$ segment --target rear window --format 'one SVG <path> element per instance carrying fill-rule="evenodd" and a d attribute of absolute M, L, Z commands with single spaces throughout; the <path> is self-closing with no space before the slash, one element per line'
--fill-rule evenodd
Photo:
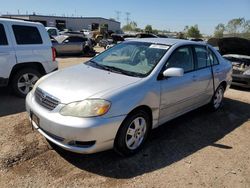
<path fill-rule="evenodd" d="M 4 28 L 2 24 L 0 24 L 0 46 L 7 45 L 8 45 L 8 40 L 7 42 L 6 34 Z"/>
<path fill-rule="evenodd" d="M 70 37 L 68 38 L 69 42 L 82 42 L 86 41 L 84 38 L 80 37 Z"/>
<path fill-rule="evenodd" d="M 37 28 L 36 27 L 28 26 L 13 25 L 12 27 L 13 29 L 16 40 L 16 43 L 21 45 L 36 44 L 43 44 L 41 36 Z"/>

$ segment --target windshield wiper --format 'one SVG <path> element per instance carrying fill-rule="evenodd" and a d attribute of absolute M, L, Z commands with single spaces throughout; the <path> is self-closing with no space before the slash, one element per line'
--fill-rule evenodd
<path fill-rule="evenodd" d="M 121 69 L 116 67 L 104 65 L 98 63 L 92 60 L 90 60 L 89 63 L 90 63 L 96 67 L 100 68 L 104 70 L 106 70 L 112 72 L 118 73 L 120 74 L 124 74 L 130 76 L 142 77 L 142 74 L 129 71 Z"/>
<path fill-rule="evenodd" d="M 142 74 L 130 71 L 129 71 L 115 67 L 111 66 L 104 66 L 109 69 L 109 71 L 118 73 L 123 74 L 130 76 L 142 77 Z"/>
<path fill-rule="evenodd" d="M 89 63 L 90 63 L 96 67 L 106 70 L 109 70 L 109 68 L 107 68 L 107 67 L 96 62 L 92 60 L 91 60 L 87 63 L 85 63 L 89 65 Z"/>

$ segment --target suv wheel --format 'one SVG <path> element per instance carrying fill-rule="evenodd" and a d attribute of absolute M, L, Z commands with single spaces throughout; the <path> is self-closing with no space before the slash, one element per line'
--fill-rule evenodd
<path fill-rule="evenodd" d="M 14 92 L 17 96 L 22 97 L 24 98 L 32 89 L 37 81 L 41 76 L 41 75 L 37 70 L 33 69 L 23 69 L 19 71 L 13 76 L 11 84 Z"/>
<path fill-rule="evenodd" d="M 144 143 L 148 136 L 149 131 L 151 126 L 150 127 L 151 124 L 149 116 L 145 111 L 140 110 L 130 115 L 125 119 L 120 128 L 116 137 L 114 147 L 115 151 L 124 156 L 128 156 L 133 154 L 139 151 L 142 147 Z"/>

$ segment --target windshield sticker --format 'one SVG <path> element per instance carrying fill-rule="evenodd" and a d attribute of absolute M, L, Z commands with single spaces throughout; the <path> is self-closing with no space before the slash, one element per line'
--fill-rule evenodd
<path fill-rule="evenodd" d="M 169 48 L 169 46 L 164 45 L 160 45 L 152 44 L 152 46 L 151 44 L 149 48 L 161 49 L 168 50 Z"/>

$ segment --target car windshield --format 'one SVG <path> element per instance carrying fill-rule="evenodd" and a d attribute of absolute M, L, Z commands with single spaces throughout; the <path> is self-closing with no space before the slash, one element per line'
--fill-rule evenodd
<path fill-rule="evenodd" d="M 118 44 L 102 53 L 88 62 L 87 64 L 98 68 L 131 76 L 144 77 L 148 75 L 154 68 L 168 50 L 169 46 L 149 43 L 139 42 L 135 42 L 129 41 L 131 42 L 126 42 Z"/>

